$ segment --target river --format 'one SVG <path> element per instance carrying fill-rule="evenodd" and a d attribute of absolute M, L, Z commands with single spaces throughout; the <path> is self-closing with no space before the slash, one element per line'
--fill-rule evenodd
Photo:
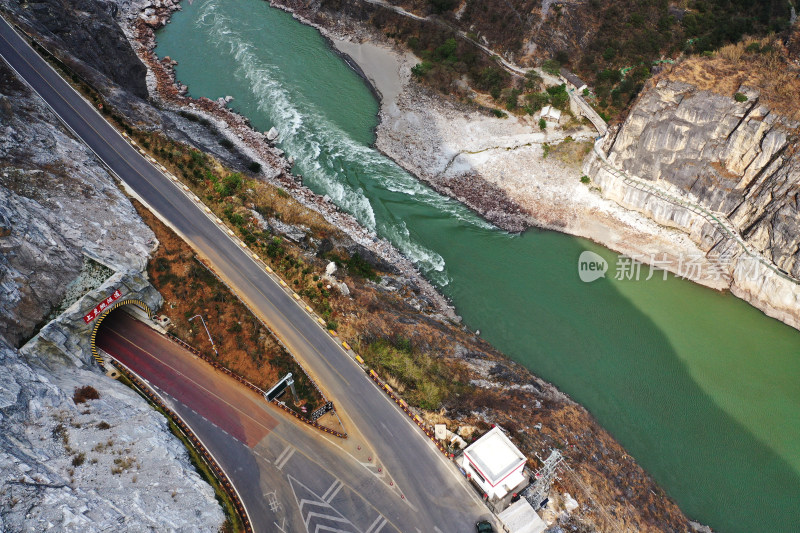
<path fill-rule="evenodd" d="M 691 517 L 724 532 L 797 531 L 800 514 L 800 332 L 769 318 L 739 299 L 669 276 L 665 281 L 659 272 L 649 280 L 616 280 L 613 266 L 606 277 L 584 284 L 577 274 L 577 259 L 583 250 L 592 250 L 614 265 L 617 255 L 590 242 L 558 233 L 532 230 L 516 236 L 499 231 L 456 202 L 439 195 L 372 148 L 379 105 L 365 83 L 331 49 L 318 32 L 260 0 L 197 0 L 187 3 L 157 35 L 157 54 L 178 60 L 177 75 L 194 97 L 234 96 L 231 108 L 248 117 L 261 132 L 275 126 L 280 132 L 280 147 L 296 159 L 295 172 L 304 176 L 304 184 L 333 201 L 403 251 L 454 304 L 465 323 L 505 353 L 553 383 L 588 408 Z"/>

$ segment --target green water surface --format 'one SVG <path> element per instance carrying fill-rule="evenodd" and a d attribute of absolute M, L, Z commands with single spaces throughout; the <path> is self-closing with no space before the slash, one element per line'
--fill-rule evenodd
<path fill-rule="evenodd" d="M 504 352 L 555 384 L 589 409 L 670 494 L 690 517 L 726 532 L 800 531 L 800 334 L 737 299 L 675 278 L 625 282 L 613 279 L 616 255 L 587 241 L 556 233 L 531 230 L 521 235 L 510 235 L 493 228 L 457 203 L 435 193 L 372 148 L 378 105 L 365 84 L 328 46 L 318 32 L 260 0 L 196 0 L 174 15 L 171 23 L 159 32 L 157 54 L 178 60 L 177 75 L 195 97 L 234 96 L 231 107 L 246 116 L 262 132 L 274 126 L 281 132 L 280 146 L 297 160 L 295 170 L 314 191 L 328 196 L 367 227 L 394 243 L 451 299 L 467 324 Z M 577 276 L 577 258 L 584 249 L 601 254 L 612 266 L 608 277 L 584 284 Z"/>

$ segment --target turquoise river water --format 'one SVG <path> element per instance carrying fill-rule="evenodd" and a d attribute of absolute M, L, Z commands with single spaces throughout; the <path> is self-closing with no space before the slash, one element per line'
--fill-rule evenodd
<path fill-rule="evenodd" d="M 589 409 L 669 493 L 689 516 L 724 532 L 800 531 L 800 332 L 769 318 L 740 300 L 673 277 L 654 276 L 650 281 L 616 281 L 613 266 L 608 276 L 588 284 L 578 280 L 577 259 L 583 250 L 593 250 L 614 265 L 617 255 L 590 242 L 557 233 L 532 230 L 516 236 L 495 229 L 461 205 L 432 191 L 372 148 L 378 103 L 363 81 L 330 48 L 318 32 L 260 0 L 197 0 L 187 4 L 158 35 L 157 54 L 178 59 L 177 75 L 195 97 L 234 96 L 231 107 L 246 116 L 262 132 L 274 126 L 281 132 L 280 147 L 297 160 L 295 170 L 314 191 L 327 195 L 366 226 L 397 245 L 452 301 L 465 321 L 499 349 L 553 383 Z"/>

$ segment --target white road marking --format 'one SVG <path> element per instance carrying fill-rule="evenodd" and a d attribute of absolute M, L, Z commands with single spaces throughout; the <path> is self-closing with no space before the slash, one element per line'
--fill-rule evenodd
<path fill-rule="evenodd" d="M 309 524 L 312 518 L 316 517 L 331 521 L 340 522 L 351 525 L 353 524 L 350 521 L 343 517 L 325 514 L 315 512 L 311 512 L 306 516 L 305 523 L 307 529 Z M 325 526 L 317 525 L 316 531 Z M 328 529 L 331 531 L 346 531 L 342 530 Z"/>
<path fill-rule="evenodd" d="M 286 449 L 276 461 L 275 465 L 278 470 L 281 470 L 292 456 L 295 453 L 296 449 L 288 445 Z"/>
<path fill-rule="evenodd" d="M 321 499 L 327 503 L 329 503 L 341 489 L 343 487 L 343 483 L 338 479 L 336 479 L 329 488 L 323 495 Z"/>
<path fill-rule="evenodd" d="M 378 533 L 383 527 L 387 523 L 387 519 L 383 515 L 379 515 L 376 519 L 366 531 L 365 533 Z"/>
<path fill-rule="evenodd" d="M 276 496 L 276 491 L 272 491 L 263 495 L 267 501 L 271 511 L 275 514 L 279 508 L 280 509 L 281 505 Z"/>

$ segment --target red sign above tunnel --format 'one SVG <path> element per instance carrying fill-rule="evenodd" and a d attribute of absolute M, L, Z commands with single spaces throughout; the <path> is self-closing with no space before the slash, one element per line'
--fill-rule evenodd
<path fill-rule="evenodd" d="M 98 316 L 110 305 L 119 298 L 122 294 L 120 290 L 116 290 L 113 294 L 104 300 L 99 304 L 90 312 L 84 316 L 84 321 L 88 324 Z"/>

